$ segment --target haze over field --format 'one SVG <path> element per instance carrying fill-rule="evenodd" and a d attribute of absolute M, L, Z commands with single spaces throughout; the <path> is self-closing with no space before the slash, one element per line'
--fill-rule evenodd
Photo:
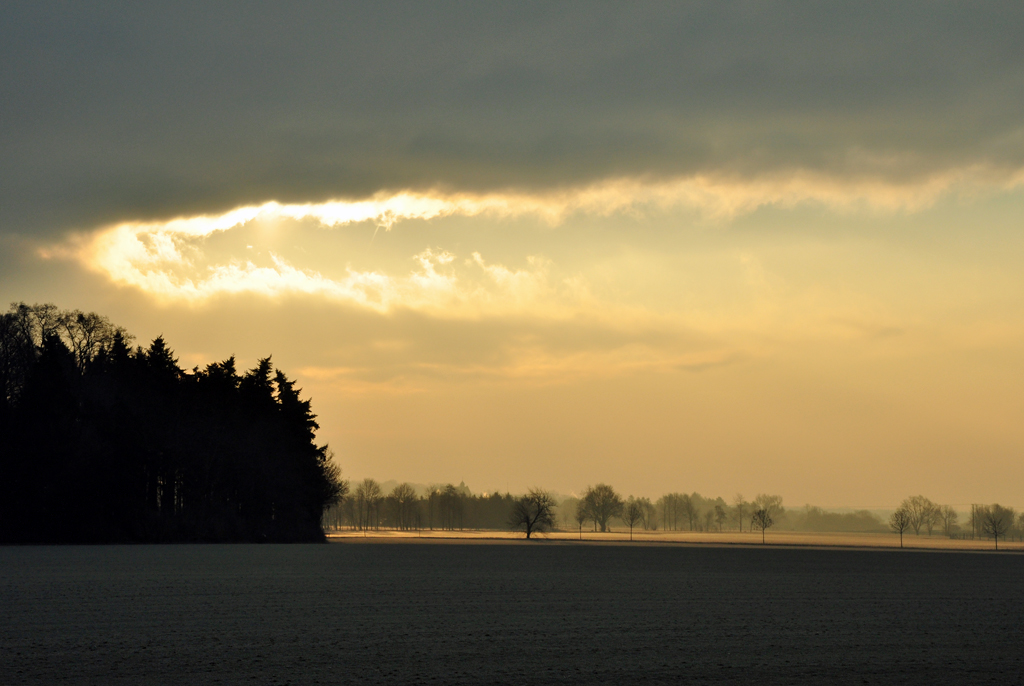
<path fill-rule="evenodd" d="M 244 370 L 266 355 L 297 378 L 346 477 L 465 483 L 477 491 L 522 492 L 535 484 L 568 494 L 603 480 L 627 494 L 656 498 L 666 492 L 779 493 L 787 503 L 889 509 L 913 492 L 964 508 L 972 502 L 1024 505 L 1024 233 L 1024 55 L 1019 34 L 1024 12 L 1018 3 L 909 3 L 842 5 L 429 5 L 231 6 L 189 9 L 6 3 L 0 15 L 0 298 L 100 312 L 147 342 L 163 334 L 186 369 L 235 356 Z"/>

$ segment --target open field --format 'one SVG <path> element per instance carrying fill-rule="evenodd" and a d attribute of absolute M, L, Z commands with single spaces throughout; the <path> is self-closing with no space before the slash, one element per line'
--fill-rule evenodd
<path fill-rule="evenodd" d="M 4 684 L 199 684 L 480 683 L 922 684 L 1015 683 L 1024 673 L 1024 559 L 1023 555 L 810 547 L 543 544 L 479 538 L 485 545 L 393 538 L 399 545 L 351 537 L 332 545 L 167 545 L 0 548 L 0 681 Z"/>
<path fill-rule="evenodd" d="M 765 545 L 779 547 L 900 548 L 900 539 L 898 535 L 887 533 L 817 533 L 768 530 L 765 536 Z M 353 538 L 372 538 L 383 541 L 415 538 L 433 540 L 507 540 L 524 539 L 524 534 L 517 532 L 486 530 L 443 531 L 438 530 L 404 531 L 384 530 L 364 532 L 344 530 L 329 532 L 329 539 L 338 541 Z M 762 545 L 760 532 L 732 532 L 714 533 L 675 531 L 633 531 L 633 543 L 735 546 Z M 938 535 L 933 536 L 905 534 L 903 540 L 904 549 L 974 551 L 990 551 L 995 548 L 992 540 L 956 540 Z M 630 541 L 630 532 L 617 529 L 606 533 L 588 531 L 558 531 L 533 535 L 540 540 L 594 543 L 622 543 Z M 1024 551 L 1024 542 L 999 540 L 999 551 Z"/>

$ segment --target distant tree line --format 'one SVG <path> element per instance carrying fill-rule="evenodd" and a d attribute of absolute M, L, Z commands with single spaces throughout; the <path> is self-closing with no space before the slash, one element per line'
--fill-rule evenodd
<path fill-rule="evenodd" d="M 131 347 L 132 336 L 98 314 L 59 310 L 56 306 L 15 304 L 0 317 L 0 528 L 0 542 L 271 541 L 322 540 L 321 513 L 346 493 L 327 446 L 315 444 L 316 421 L 308 399 L 302 399 L 293 381 L 264 358 L 252 369 L 239 374 L 233 358 L 185 372 L 161 336 L 146 347 Z"/>
<path fill-rule="evenodd" d="M 1014 509 L 996 504 L 987 505 L 972 504 L 967 523 L 971 527 L 969 532 L 958 525 L 959 513 L 950 506 L 937 504 L 922 495 L 907 497 L 892 515 L 889 522 L 891 530 L 901 536 L 901 544 L 904 533 L 912 530 L 915 535 L 920 535 L 923 530 L 928 536 L 939 531 L 945 536 L 963 539 L 991 538 L 998 550 L 999 541 L 1014 537 L 1024 540 L 1024 513 L 1017 514 Z"/>
<path fill-rule="evenodd" d="M 467 529 L 507 530 L 509 526 L 509 515 L 517 499 L 508 493 L 472 494 L 464 483 L 457 486 L 452 484 L 434 485 L 419 490 L 409 483 L 401 483 L 386 491 L 378 481 L 367 477 L 358 483 L 341 499 L 324 512 L 323 523 L 326 529 L 337 530 L 378 531 L 382 529 L 457 531 Z"/>
<path fill-rule="evenodd" d="M 951 506 L 935 504 L 921 495 L 906 499 L 887 523 L 870 511 L 832 512 L 810 505 L 786 510 L 780 495 L 760 494 L 750 501 L 737 494 L 729 505 L 723 498 L 706 498 L 697 493 L 667 493 L 654 502 L 644 497 L 623 497 L 612 487 L 603 483 L 587 487 L 582 495 L 557 502 L 554 495 L 537 487 L 520 496 L 498 493 L 474 495 L 463 484 L 417 488 L 405 482 L 385 493 L 374 479 L 366 479 L 355 488 L 351 495 L 325 513 L 325 526 L 331 529 L 377 530 L 382 529 L 412 529 L 457 530 L 467 529 L 520 530 L 530 538 L 536 533 L 553 529 L 598 533 L 618 526 L 628 530 L 632 539 L 634 530 L 652 531 L 656 530 L 704 532 L 747 531 L 760 534 L 764 542 L 767 529 L 775 528 L 792 531 L 868 533 L 909 533 L 958 537 L 984 537 L 998 540 L 1013 536 L 1024 537 L 1024 513 L 1015 519 L 1014 510 L 997 505 L 973 507 L 970 521 L 975 534 L 962 533 L 957 523 L 959 515 Z"/>

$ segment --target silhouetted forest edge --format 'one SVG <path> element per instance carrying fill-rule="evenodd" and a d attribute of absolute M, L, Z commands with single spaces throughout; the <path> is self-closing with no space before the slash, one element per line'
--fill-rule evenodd
<path fill-rule="evenodd" d="M 183 371 L 162 336 L 133 350 L 131 335 L 97 314 L 58 310 L 55 306 L 15 304 L 0 319 L 0 432 L 0 543 L 94 543 L 133 542 L 324 541 L 321 514 L 344 493 L 344 483 L 326 445 L 315 444 L 316 421 L 309 400 L 301 398 L 294 381 L 272 366 L 269 356 L 244 373 L 236 371 L 234 358 Z"/>
<path fill-rule="evenodd" d="M 1024 537 L 1024 515 L 999 505 L 972 505 L 968 516 L 919 495 L 906 498 L 893 513 L 827 511 L 819 507 L 785 508 L 780 495 L 760 494 L 749 502 L 739 493 L 730 502 L 693 493 L 669 492 L 657 499 L 620 495 L 610 484 L 589 485 L 580 496 L 562 497 L 537 487 L 524 494 L 473 493 L 463 484 L 414 485 L 406 482 L 383 484 L 367 477 L 353 487 L 342 478 L 327 445 L 316 444 L 317 418 L 296 384 L 264 357 L 250 371 L 238 372 L 234 358 L 184 371 L 162 337 L 132 349 L 132 335 L 98 314 L 16 303 L 0 317 L 0 537 L 0 543 L 207 542 L 325 541 L 325 531 L 520 531 L 527 537 L 552 530 L 607 533 L 616 525 L 632 539 L 637 532 L 756 533 L 763 544 L 768 531 L 875 533 L 909 534 L 999 541 Z"/>

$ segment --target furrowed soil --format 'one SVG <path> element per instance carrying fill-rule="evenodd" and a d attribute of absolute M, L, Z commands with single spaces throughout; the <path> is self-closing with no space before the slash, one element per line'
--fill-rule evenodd
<path fill-rule="evenodd" d="M 328 545 L 199 545 L 0 548 L 0 684 L 366 683 L 509 684 L 585 683 L 926 684 L 1022 683 L 1024 674 L 1024 556 L 1014 553 L 693 546 L 636 544 L 593 545 L 554 541 L 439 544 L 432 541 L 370 542 L 349 539 Z"/>

